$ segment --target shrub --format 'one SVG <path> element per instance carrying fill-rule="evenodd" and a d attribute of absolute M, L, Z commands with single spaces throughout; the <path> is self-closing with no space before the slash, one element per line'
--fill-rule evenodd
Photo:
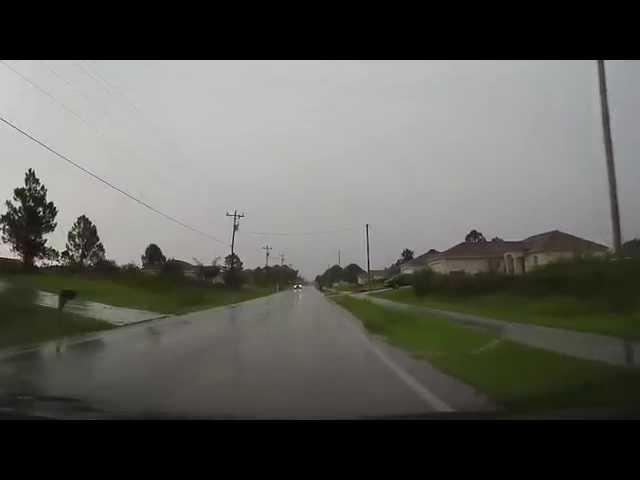
<path fill-rule="evenodd" d="M 102 273 L 109 274 L 118 273 L 120 270 L 117 264 L 114 260 L 101 259 L 90 269 L 93 271 L 98 273 Z"/>
<path fill-rule="evenodd" d="M 247 280 L 245 273 L 243 271 L 236 268 L 229 268 L 224 271 L 223 275 L 223 279 L 226 286 L 233 288 L 238 288 L 242 286 Z"/>
<path fill-rule="evenodd" d="M 435 291 L 436 273 L 429 269 L 425 269 L 416 273 L 412 275 L 412 284 L 416 295 L 420 296 L 424 296 Z"/>
<path fill-rule="evenodd" d="M 140 273 L 140 269 L 136 264 L 132 263 L 124 264 L 121 268 L 121 272 L 127 274 L 133 274 Z"/>
<path fill-rule="evenodd" d="M 640 259 L 584 258 L 562 261 L 544 266 L 523 275 L 514 276 L 492 273 L 445 275 L 428 270 L 421 271 L 413 275 L 413 285 L 416 295 L 438 294 L 456 296 L 484 295 L 503 292 L 528 297 L 559 296 L 569 297 L 588 304 L 589 308 L 619 313 L 632 311 L 640 307 L 640 298 L 636 286 L 640 277 Z"/>

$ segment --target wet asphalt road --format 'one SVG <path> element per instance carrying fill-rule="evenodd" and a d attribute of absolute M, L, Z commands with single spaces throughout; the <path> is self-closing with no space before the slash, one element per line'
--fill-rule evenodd
<path fill-rule="evenodd" d="M 435 370 L 425 362 L 415 360 L 368 335 L 356 319 L 311 287 L 306 287 L 302 292 L 288 291 L 236 305 L 129 326 L 67 342 L 62 351 L 56 354 L 54 342 L 33 350 L 10 354 L 0 354 L 0 412 L 19 412 L 61 418 L 347 418 L 410 416 L 427 413 L 466 410 L 478 411 L 492 408 L 486 399 L 469 388 Z"/>

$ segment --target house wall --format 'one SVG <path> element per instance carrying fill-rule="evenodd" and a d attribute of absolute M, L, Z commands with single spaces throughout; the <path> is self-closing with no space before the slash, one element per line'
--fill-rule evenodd
<path fill-rule="evenodd" d="M 446 260 L 442 259 L 438 259 L 438 260 L 433 261 L 428 264 L 428 267 L 435 272 L 444 274 L 448 273 L 447 264 L 446 265 Z"/>
<path fill-rule="evenodd" d="M 567 251 L 563 252 L 543 252 L 533 253 L 526 256 L 525 263 L 527 271 L 536 268 L 536 262 L 534 257 L 537 257 L 537 266 L 547 265 L 547 264 L 556 262 L 560 260 L 573 258 L 577 256 L 576 252 Z M 606 252 L 598 252 L 591 254 L 595 256 L 601 256 L 606 254 Z"/>
<path fill-rule="evenodd" d="M 481 272 L 489 272 L 489 259 L 442 259 L 430 263 L 429 266 L 432 270 L 438 273 L 448 274 L 452 272 L 463 271 L 466 273 L 473 274 Z"/>
<path fill-rule="evenodd" d="M 409 266 L 401 267 L 400 269 L 401 273 L 406 274 L 411 274 L 424 270 L 429 267 L 426 266 L 428 265 L 411 265 L 413 266 Z"/>
<path fill-rule="evenodd" d="M 196 269 L 193 269 L 189 268 L 184 270 L 184 274 L 185 276 L 190 278 L 197 279 L 198 277 L 198 273 Z"/>
<path fill-rule="evenodd" d="M 473 274 L 481 272 L 489 272 L 489 259 L 450 259 L 446 260 L 449 273 L 457 271 L 463 271 L 469 274 Z"/>

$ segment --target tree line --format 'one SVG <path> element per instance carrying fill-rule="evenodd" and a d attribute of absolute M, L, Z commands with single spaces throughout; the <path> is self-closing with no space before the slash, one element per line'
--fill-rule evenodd
<path fill-rule="evenodd" d="M 13 199 L 5 202 L 7 211 L 0 216 L 0 226 L 3 242 L 10 244 L 12 251 L 19 255 L 25 268 L 30 270 L 38 259 L 54 262 L 61 262 L 67 265 L 89 266 L 97 264 L 105 260 L 105 250 L 98 234 L 97 228 L 89 218 L 83 214 L 78 217 L 67 234 L 66 248 L 62 253 L 47 244 L 46 235 L 52 233 L 57 227 L 56 219 L 58 210 L 54 203 L 47 200 L 47 189 L 40 181 L 33 169 L 28 169 L 25 174 L 24 187 L 14 188 Z"/>
<path fill-rule="evenodd" d="M 105 248 L 100 239 L 97 227 L 86 214 L 79 215 L 68 232 L 65 249 L 61 252 L 50 246 L 45 236 L 56 230 L 58 210 L 53 202 L 47 199 L 47 189 L 36 175 L 35 171 L 31 168 L 26 171 L 23 186 L 14 189 L 13 198 L 5 202 L 6 212 L 0 216 L 0 227 L 2 241 L 9 244 L 13 252 L 19 255 L 24 268 L 28 270 L 33 269 L 37 261 L 43 261 L 52 264 L 60 264 L 72 270 L 94 269 L 104 272 L 132 272 L 141 270 L 134 264 L 129 264 L 119 267 L 114 260 L 107 259 Z M 236 287 L 248 282 L 263 286 L 279 284 L 289 284 L 299 279 L 298 271 L 286 265 L 244 270 L 243 263 L 236 253 L 225 256 L 223 265 L 218 265 L 218 259 L 214 259 L 210 265 L 204 265 L 196 260 L 196 278 L 203 280 L 212 280 L 221 274 L 225 285 Z M 156 243 L 150 243 L 146 248 L 141 258 L 143 268 L 156 268 L 159 274 L 183 274 L 186 267 L 184 263 L 172 258 L 167 258 Z"/>

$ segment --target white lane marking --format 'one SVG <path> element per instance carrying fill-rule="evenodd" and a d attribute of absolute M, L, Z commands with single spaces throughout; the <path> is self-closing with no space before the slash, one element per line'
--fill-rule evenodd
<path fill-rule="evenodd" d="M 374 345 L 369 339 L 365 337 L 365 341 L 369 349 L 375 353 L 382 361 L 385 364 L 419 396 L 435 410 L 445 412 L 456 411 L 450 406 L 425 387 L 414 377 L 400 367 Z"/>
<path fill-rule="evenodd" d="M 360 335 L 368 348 L 379 357 L 385 365 L 393 371 L 396 375 L 424 401 L 437 411 L 446 412 L 453 412 L 455 409 L 442 400 L 418 381 L 418 380 L 399 366 L 379 349 L 354 323 L 348 322 L 355 332 Z M 354 315 L 344 309 L 340 308 L 337 304 L 333 304 L 335 308 L 340 309 L 341 313 L 345 313 L 353 318 L 349 319 L 353 322 L 361 322 Z"/>

